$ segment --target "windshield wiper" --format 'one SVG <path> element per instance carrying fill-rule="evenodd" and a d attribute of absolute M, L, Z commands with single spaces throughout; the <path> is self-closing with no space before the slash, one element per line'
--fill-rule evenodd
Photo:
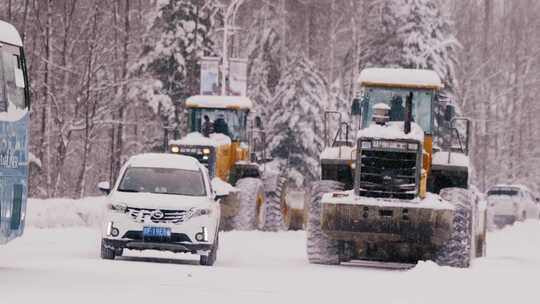
<path fill-rule="evenodd" d="M 192 194 L 176 193 L 162 192 L 152 192 L 150 193 L 157 194 L 174 195 L 191 196 L 204 196 L 204 194 L 200 195 Z"/>
<path fill-rule="evenodd" d="M 118 189 L 118 191 L 123 192 L 129 192 L 136 193 L 140 192 L 140 191 L 132 189 Z"/>

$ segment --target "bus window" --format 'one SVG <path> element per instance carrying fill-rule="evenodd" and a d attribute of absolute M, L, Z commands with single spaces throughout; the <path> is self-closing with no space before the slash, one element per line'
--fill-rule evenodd
<path fill-rule="evenodd" d="M 0 48 L 0 87 L 1 85 L 0 94 L 0 111 L 8 111 L 8 106 L 11 105 L 18 109 L 22 109 L 26 108 L 24 87 L 24 79 L 19 48 L 8 45 L 2 45 Z"/>

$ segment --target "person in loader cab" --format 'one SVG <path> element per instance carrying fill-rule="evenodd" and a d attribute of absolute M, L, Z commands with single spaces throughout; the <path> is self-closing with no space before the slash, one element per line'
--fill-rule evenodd
<path fill-rule="evenodd" d="M 389 113 L 390 121 L 404 121 L 405 119 L 405 109 L 403 105 L 403 100 L 401 96 L 397 95 L 392 98 L 391 103 L 391 107 Z"/>
<path fill-rule="evenodd" d="M 215 120 L 214 125 L 214 129 L 215 133 L 220 133 L 229 136 L 229 130 L 228 125 L 225 120 L 223 114 L 219 114 L 217 119 Z"/>
<path fill-rule="evenodd" d="M 204 115 L 203 120 L 204 118 L 204 121 L 202 127 L 202 133 L 205 137 L 209 137 L 210 134 L 214 132 L 214 125 L 210 120 L 208 116 L 209 115 Z"/>

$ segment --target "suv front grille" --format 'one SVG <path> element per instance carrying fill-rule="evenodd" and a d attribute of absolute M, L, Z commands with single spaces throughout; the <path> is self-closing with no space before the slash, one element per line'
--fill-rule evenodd
<path fill-rule="evenodd" d="M 370 197 L 383 198 L 412 199 L 417 195 L 417 151 L 406 151 L 362 150 L 359 155 L 360 165 L 360 170 L 358 188 L 359 195 Z"/>
<path fill-rule="evenodd" d="M 171 210 L 153 209 L 149 209 L 128 207 L 127 210 L 128 215 L 136 222 L 144 222 L 145 219 L 150 219 L 154 223 L 169 223 L 178 224 L 184 222 L 187 218 L 187 210 Z M 163 217 L 156 216 L 156 211 L 160 210 L 163 215 Z"/>

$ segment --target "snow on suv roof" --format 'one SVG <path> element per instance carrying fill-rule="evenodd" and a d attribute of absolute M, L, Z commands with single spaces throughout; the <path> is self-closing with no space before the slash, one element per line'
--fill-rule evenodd
<path fill-rule="evenodd" d="M 128 162 L 128 166 L 133 167 L 161 168 L 166 168 L 187 170 L 192 171 L 200 171 L 200 163 L 194 158 L 189 156 L 173 154 L 157 153 L 147 153 L 136 155 L 131 157 Z"/>
<path fill-rule="evenodd" d="M 439 76 L 433 70 L 415 69 L 402 69 L 398 68 L 394 69 L 390 68 L 368 68 L 361 71 L 359 78 L 360 84 L 364 86 L 386 86 L 411 88 L 442 89 L 444 86 Z"/>
<path fill-rule="evenodd" d="M 1 20 L 0 21 L 0 42 L 2 42 L 10 44 L 17 46 L 22 46 L 22 41 L 20 36 L 18 32 L 14 26 L 8 23 Z"/>
<path fill-rule="evenodd" d="M 248 110 L 252 108 L 253 105 L 251 100 L 249 98 L 241 96 L 222 96 L 200 95 L 189 97 L 186 101 L 186 106 L 189 107 L 202 108 L 239 109 L 244 109 Z"/>

